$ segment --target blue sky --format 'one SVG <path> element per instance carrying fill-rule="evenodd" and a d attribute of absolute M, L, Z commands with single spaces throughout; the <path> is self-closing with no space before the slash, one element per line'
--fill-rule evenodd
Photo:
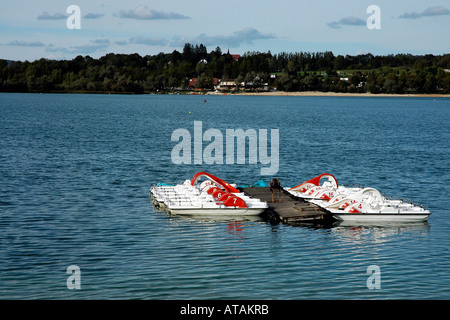
<path fill-rule="evenodd" d="M 204 44 L 210 52 L 218 46 L 224 51 L 242 54 L 248 51 L 273 52 L 306 52 L 331 51 L 336 55 L 371 53 L 375 55 L 404 53 L 419 54 L 441 54 L 450 53 L 450 0 L 434 0 L 427 1 L 409 0 L 340 0 L 293 1 L 279 0 L 229 0 L 225 1 L 205 0 L 188 1 L 184 0 L 151 1 L 139 0 L 120 1 L 116 0 L 52 0 L 34 1 L 17 0 L 2 2 L 0 14 L 0 58 L 14 60 L 31 61 L 42 58 L 57 59 L 71 59 L 79 55 L 88 55 L 97 58 L 109 53 L 138 53 L 142 55 L 153 55 L 162 52 L 182 51 L 184 43 Z M 81 29 L 68 29 L 66 23 L 69 5 L 77 5 L 81 10 Z M 368 29 L 366 21 L 372 15 L 366 11 L 370 5 L 378 5 L 381 15 L 381 29 Z"/>

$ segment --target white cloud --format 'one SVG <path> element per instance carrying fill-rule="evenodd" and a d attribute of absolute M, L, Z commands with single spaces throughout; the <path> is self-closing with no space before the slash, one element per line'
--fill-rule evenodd
<path fill-rule="evenodd" d="M 153 46 L 162 46 L 167 45 L 168 41 L 162 38 L 151 38 L 139 36 L 140 37 L 134 37 L 129 40 L 129 43 L 136 44 L 141 44 Z"/>
<path fill-rule="evenodd" d="M 366 21 L 362 19 L 355 17 L 345 17 L 347 18 L 343 18 L 338 21 L 327 23 L 328 26 L 335 29 L 341 28 L 343 25 L 352 26 L 362 26 L 362 25 L 366 26 Z"/>
<path fill-rule="evenodd" d="M 7 45 L 14 46 L 34 47 L 44 47 L 45 45 L 43 42 L 39 41 L 29 42 L 21 40 L 14 40 L 7 43 Z"/>
<path fill-rule="evenodd" d="M 58 13 L 50 14 L 47 12 L 45 12 L 41 14 L 36 18 L 39 20 L 59 20 L 66 19 L 67 17 L 67 16 L 61 13 Z"/>
<path fill-rule="evenodd" d="M 108 46 L 107 44 L 102 44 L 90 43 L 85 45 L 75 46 L 71 47 L 71 48 L 70 52 L 76 54 L 90 54 L 101 50 L 105 50 Z"/>
<path fill-rule="evenodd" d="M 104 14 L 96 13 L 86 13 L 88 14 L 84 15 L 84 18 L 87 19 L 96 19 L 100 18 L 104 16 Z"/>
<path fill-rule="evenodd" d="M 126 45 L 129 43 L 125 40 L 118 40 L 114 42 L 115 44 L 120 45 Z"/>
<path fill-rule="evenodd" d="M 93 43 L 98 44 L 103 44 L 105 45 L 110 43 L 110 40 L 108 39 L 95 39 L 97 40 L 92 40 Z"/>
<path fill-rule="evenodd" d="M 147 6 L 141 5 L 136 8 L 135 10 L 127 11 L 122 10 L 115 14 L 114 15 L 121 18 L 125 18 L 143 20 L 152 20 L 173 19 L 190 19 L 190 18 L 181 14 L 176 13 L 172 12 L 168 13 L 160 11 L 157 11 L 153 9 L 149 9 Z"/>
<path fill-rule="evenodd" d="M 48 45 L 45 52 L 53 52 L 51 53 L 57 52 L 69 54 L 83 55 L 90 54 L 94 53 L 94 52 L 106 50 L 109 47 L 110 41 L 109 39 L 95 39 L 97 40 L 92 40 L 88 43 L 83 45 L 71 46 L 69 48 L 63 47 L 56 47 L 53 45 Z"/>
<path fill-rule="evenodd" d="M 57 47 L 53 45 L 52 46 L 48 46 L 46 50 L 44 51 L 54 53 L 58 52 L 63 53 L 72 53 L 67 48 L 63 47 Z"/>
<path fill-rule="evenodd" d="M 442 6 L 437 6 L 433 7 L 430 7 L 426 9 L 421 13 L 411 12 L 413 13 L 405 13 L 398 17 L 400 18 L 407 19 L 417 19 L 422 17 L 431 16 L 450 15 L 450 10 Z"/>
<path fill-rule="evenodd" d="M 219 35 L 211 36 L 204 33 L 194 38 L 190 39 L 183 37 L 175 38 L 170 44 L 173 46 L 183 46 L 186 42 L 193 43 L 201 43 L 206 46 L 226 46 L 235 48 L 240 46 L 242 44 L 253 44 L 255 40 L 272 39 L 277 39 L 276 35 L 270 34 L 265 34 L 253 28 L 248 27 L 244 29 L 235 32 L 230 35 Z"/>
<path fill-rule="evenodd" d="M 235 32 L 230 35 L 208 35 L 204 33 L 194 37 L 178 36 L 174 37 L 170 40 L 160 37 L 154 37 L 138 36 L 130 38 L 127 40 L 117 40 L 113 43 L 119 45 L 137 44 L 151 46 L 158 46 L 183 47 L 185 43 L 198 44 L 202 44 L 206 46 L 225 46 L 235 48 L 243 44 L 253 44 L 253 41 L 267 39 L 277 39 L 276 35 L 263 33 L 253 28 L 247 28 Z"/>

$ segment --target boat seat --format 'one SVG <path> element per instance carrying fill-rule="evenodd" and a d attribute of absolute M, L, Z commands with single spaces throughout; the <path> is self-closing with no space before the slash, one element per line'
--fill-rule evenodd
<path fill-rule="evenodd" d="M 244 208 L 248 207 L 243 199 L 239 198 L 240 197 L 232 196 L 234 197 L 229 197 L 224 203 L 225 206 L 231 207 L 231 206 L 235 207 Z"/>

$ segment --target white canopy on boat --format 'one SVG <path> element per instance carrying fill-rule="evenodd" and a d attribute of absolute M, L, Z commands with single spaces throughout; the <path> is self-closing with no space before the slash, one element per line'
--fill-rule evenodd
<path fill-rule="evenodd" d="M 349 203 L 362 202 L 364 199 L 368 203 L 376 204 L 376 203 L 380 204 L 384 202 L 384 198 L 379 191 L 373 188 L 365 188 L 360 191 L 353 193 L 342 199 L 342 196 L 340 199 L 336 198 L 336 202 L 334 198 L 330 199 L 329 203 L 323 206 L 326 208 L 334 209 L 338 209 L 342 205 L 346 203 L 351 204 Z"/>

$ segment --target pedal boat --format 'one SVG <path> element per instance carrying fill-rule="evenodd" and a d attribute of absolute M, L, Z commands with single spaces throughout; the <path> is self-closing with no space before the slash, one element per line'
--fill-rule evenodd
<path fill-rule="evenodd" d="M 198 172 L 191 180 L 187 180 L 183 183 L 172 186 L 153 186 L 150 190 L 151 197 L 162 206 L 167 208 L 171 214 L 178 215 L 206 215 L 210 216 L 214 215 L 237 216 L 257 216 L 264 212 L 268 207 L 267 203 L 263 202 L 259 199 L 252 198 L 241 192 L 234 186 L 206 172 Z"/>

